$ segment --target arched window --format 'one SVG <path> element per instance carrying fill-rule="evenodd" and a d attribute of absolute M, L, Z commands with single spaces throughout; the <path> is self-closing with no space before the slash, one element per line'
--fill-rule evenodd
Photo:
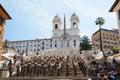
<path fill-rule="evenodd" d="M 52 43 L 51 42 L 50 47 L 52 47 Z"/>
<path fill-rule="evenodd" d="M 42 42 L 42 45 L 44 45 L 44 42 Z"/>
<path fill-rule="evenodd" d="M 76 23 L 74 21 L 73 26 L 74 27 L 76 27 Z"/>
<path fill-rule="evenodd" d="M 76 45 L 76 40 L 74 40 L 74 48 Z"/>
<path fill-rule="evenodd" d="M 58 24 L 55 24 L 55 29 L 58 29 Z"/>
<path fill-rule="evenodd" d="M 55 44 L 56 49 L 57 48 L 57 44 Z"/>
<path fill-rule="evenodd" d="M 44 50 L 44 47 L 42 47 L 42 50 Z"/>
<path fill-rule="evenodd" d="M 57 41 L 55 41 L 55 46 L 57 49 Z"/>

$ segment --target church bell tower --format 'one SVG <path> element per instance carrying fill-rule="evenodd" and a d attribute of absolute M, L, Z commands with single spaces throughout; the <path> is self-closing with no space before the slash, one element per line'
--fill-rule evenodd
<path fill-rule="evenodd" d="M 62 29 L 61 28 L 62 23 L 61 19 L 57 14 L 53 19 L 52 24 L 53 22 L 52 35 L 53 37 L 57 37 L 58 35 L 58 30 Z"/>
<path fill-rule="evenodd" d="M 78 28 L 79 24 L 79 19 L 77 15 L 75 14 L 77 13 L 73 13 L 70 20 L 71 24 L 71 28 Z"/>
<path fill-rule="evenodd" d="M 53 20 L 53 30 L 56 30 L 61 29 L 62 22 L 60 17 L 57 15 L 56 15 Z"/>

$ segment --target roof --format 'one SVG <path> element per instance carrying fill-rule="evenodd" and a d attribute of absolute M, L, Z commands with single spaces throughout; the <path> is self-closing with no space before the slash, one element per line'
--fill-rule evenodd
<path fill-rule="evenodd" d="M 37 41 L 37 39 L 32 39 L 34 40 L 25 40 L 13 41 L 8 41 L 11 42 L 24 42 L 33 41 Z M 43 39 L 38 39 L 38 41 L 47 40 L 53 40 L 50 38 L 47 38 Z"/>
<path fill-rule="evenodd" d="M 12 19 L 6 11 L 2 6 L 0 3 L 0 7 L 5 13 L 8 17 L 8 19 Z"/>
<path fill-rule="evenodd" d="M 115 1 L 109 11 L 109 12 L 113 12 L 113 10 L 117 4 L 118 4 L 119 0 L 115 0 Z"/>
<path fill-rule="evenodd" d="M 119 32 L 117 31 L 105 29 L 101 28 L 101 32 L 103 30 L 109 32 L 113 32 L 117 34 L 119 34 Z M 96 34 L 98 34 L 96 33 L 100 31 L 100 29 L 98 30 L 94 33 L 91 35 L 94 36 Z M 117 30 L 117 29 L 116 28 L 116 30 Z"/>

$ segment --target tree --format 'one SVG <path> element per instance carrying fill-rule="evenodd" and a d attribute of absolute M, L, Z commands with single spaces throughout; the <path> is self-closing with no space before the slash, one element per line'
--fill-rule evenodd
<path fill-rule="evenodd" d="M 92 44 L 91 46 L 90 41 L 88 37 L 87 36 L 83 36 L 82 39 L 81 43 L 80 44 L 80 51 L 83 50 L 91 50 L 92 48 Z"/>
<path fill-rule="evenodd" d="M 114 48 L 112 49 L 113 53 L 117 54 L 118 53 L 119 53 L 120 48 Z"/>
<path fill-rule="evenodd" d="M 100 51 L 103 51 L 102 44 L 101 31 L 101 26 L 105 23 L 105 19 L 104 21 L 103 17 L 98 17 L 95 22 L 96 25 L 99 25 L 100 35 L 99 34 L 100 38 Z"/>

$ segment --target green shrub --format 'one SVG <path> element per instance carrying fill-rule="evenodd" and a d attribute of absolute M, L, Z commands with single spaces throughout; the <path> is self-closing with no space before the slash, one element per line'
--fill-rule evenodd
<path fill-rule="evenodd" d="M 114 48 L 112 49 L 113 53 L 117 54 L 118 53 L 119 53 L 120 48 Z"/>

